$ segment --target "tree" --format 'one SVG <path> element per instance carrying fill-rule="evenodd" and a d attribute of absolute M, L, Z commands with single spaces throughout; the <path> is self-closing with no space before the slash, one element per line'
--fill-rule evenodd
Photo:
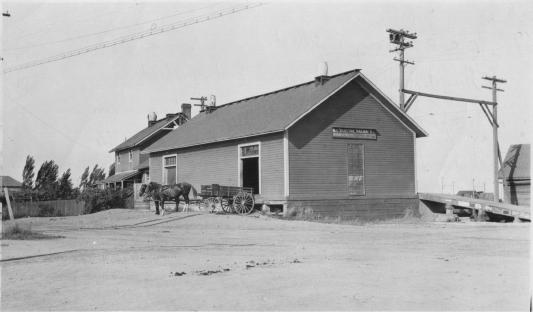
<path fill-rule="evenodd" d="M 29 189 L 33 188 L 34 168 L 35 161 L 33 157 L 29 155 L 27 155 L 26 160 L 26 162 L 23 170 L 22 177 L 23 182 L 22 183 L 23 188 L 28 189 Z"/>
<path fill-rule="evenodd" d="M 43 197 L 50 198 L 55 198 L 57 194 L 57 187 L 58 165 L 52 160 L 48 161 L 45 161 L 41 166 L 37 174 L 35 182 L 35 188 Z"/>
<path fill-rule="evenodd" d="M 108 177 L 115 175 L 115 163 L 112 163 L 109 168 L 108 175 Z"/>
<path fill-rule="evenodd" d="M 62 175 L 58 183 L 58 196 L 61 198 L 68 198 L 72 195 L 73 191 L 73 187 L 71 179 L 71 173 L 70 169 L 67 169 Z"/>
<path fill-rule="evenodd" d="M 87 166 L 84 171 L 81 177 L 81 179 L 80 183 L 79 188 L 82 189 L 87 186 L 89 174 L 89 166 Z"/>
<path fill-rule="evenodd" d="M 97 164 L 93 167 L 93 169 L 89 177 L 88 184 L 91 187 L 95 185 L 96 183 L 97 182 L 105 179 L 105 172 L 103 168 L 99 168 Z"/>

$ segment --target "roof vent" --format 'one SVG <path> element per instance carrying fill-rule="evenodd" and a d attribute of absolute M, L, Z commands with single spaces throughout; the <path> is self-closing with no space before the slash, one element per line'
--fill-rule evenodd
<path fill-rule="evenodd" d="M 148 126 L 152 126 L 157 120 L 157 116 L 155 112 L 150 112 L 147 116 L 148 122 Z"/>
<path fill-rule="evenodd" d="M 323 84 L 329 79 L 328 72 L 328 65 L 326 61 L 319 63 L 318 68 L 317 76 L 315 78 L 316 83 L 319 84 Z"/>

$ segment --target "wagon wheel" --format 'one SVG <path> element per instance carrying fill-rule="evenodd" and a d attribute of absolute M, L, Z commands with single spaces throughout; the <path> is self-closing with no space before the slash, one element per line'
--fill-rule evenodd
<path fill-rule="evenodd" d="M 223 198 L 221 201 L 222 210 L 226 213 L 232 213 L 233 211 L 232 203 L 233 203 L 231 199 Z"/>
<path fill-rule="evenodd" d="M 247 214 L 251 213 L 254 207 L 254 198 L 252 194 L 245 192 L 240 191 L 237 195 L 234 196 L 233 201 L 233 207 L 235 211 L 236 212 L 240 214 Z"/>
<path fill-rule="evenodd" d="M 221 206 L 220 199 L 217 197 L 210 197 L 205 200 L 205 201 L 208 211 L 211 212 L 219 211 L 220 209 L 220 204 Z"/>

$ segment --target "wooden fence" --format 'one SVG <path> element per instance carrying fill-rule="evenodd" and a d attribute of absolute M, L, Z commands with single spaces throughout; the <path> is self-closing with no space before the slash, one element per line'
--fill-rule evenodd
<path fill-rule="evenodd" d="M 13 213 L 15 218 L 28 217 L 45 217 L 68 216 L 74 216 L 81 215 L 86 213 L 85 202 L 76 200 L 53 200 L 51 201 L 43 201 L 11 202 Z M 9 217 L 8 211 L 6 205 L 3 205 L 2 210 L 2 219 L 8 219 Z"/>

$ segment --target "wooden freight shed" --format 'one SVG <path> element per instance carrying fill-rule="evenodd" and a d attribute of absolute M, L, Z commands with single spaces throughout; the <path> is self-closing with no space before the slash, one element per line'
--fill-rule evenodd
<path fill-rule="evenodd" d="M 530 206 L 531 183 L 530 170 L 530 144 L 516 144 L 509 147 L 503 163 L 503 168 L 500 172 L 500 179 L 505 179 L 504 188 L 504 202 L 511 204 L 525 206 Z"/>
<path fill-rule="evenodd" d="M 185 124 L 169 133 L 141 151 L 149 154 L 150 180 L 166 184 L 174 180 L 191 182 L 199 191 L 201 184 L 214 184 L 254 187 L 257 203 L 282 207 L 286 213 L 304 209 L 318 216 L 340 216 L 344 218 L 384 218 L 402 215 L 406 209 L 415 209 L 418 205 L 416 192 L 415 139 L 428 135 L 413 120 L 404 113 L 357 69 L 333 76 L 320 76 L 309 82 L 215 107 L 208 107 Z"/>

